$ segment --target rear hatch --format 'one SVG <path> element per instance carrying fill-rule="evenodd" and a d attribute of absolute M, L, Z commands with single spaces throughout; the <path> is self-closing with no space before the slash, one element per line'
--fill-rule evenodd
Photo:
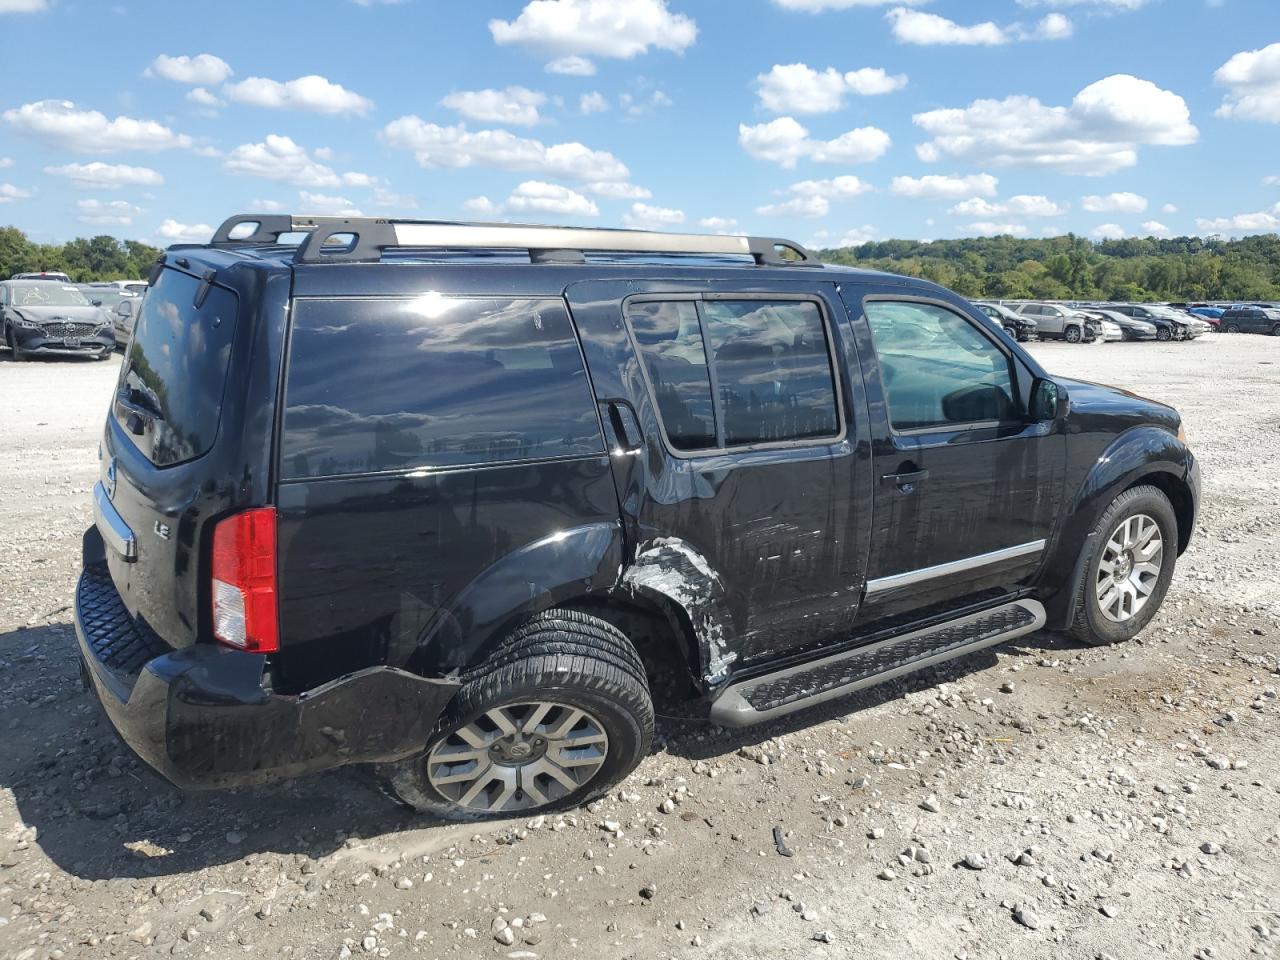
<path fill-rule="evenodd" d="M 263 385 L 252 373 L 255 358 L 279 353 L 254 347 L 260 284 L 244 285 L 246 270 L 233 264 L 220 270 L 192 265 L 194 257 L 170 258 L 142 302 L 107 420 L 102 448 L 101 481 L 109 504 L 104 511 L 117 514 L 132 536 L 132 559 L 108 548 L 110 574 L 126 608 L 174 648 L 208 636 L 208 548 L 213 522 L 230 512 L 266 498 L 271 416 L 246 425 L 245 409 L 253 406 L 247 392 Z"/>

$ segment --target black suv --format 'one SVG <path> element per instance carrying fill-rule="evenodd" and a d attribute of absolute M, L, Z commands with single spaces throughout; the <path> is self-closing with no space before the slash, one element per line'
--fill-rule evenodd
<path fill-rule="evenodd" d="M 1257 306 L 1246 306 L 1242 307 L 1233 307 L 1223 312 L 1220 321 L 1220 329 L 1229 333 L 1260 333 L 1280 336 L 1280 309 Z"/>
<path fill-rule="evenodd" d="M 225 786 L 272 780 L 348 763 L 376 761 L 405 802 L 447 817 L 471 818 L 579 804 L 615 784 L 647 753 L 654 725 L 651 678 L 678 674 L 715 722 L 734 727 L 768 719 L 1046 627 L 1095 645 L 1131 639 L 1156 613 L 1196 520 L 1199 475 L 1174 409 L 1107 387 L 1053 377 L 959 296 L 923 280 L 823 265 L 797 244 L 769 239 L 543 227 L 255 215 L 231 218 L 208 245 L 172 247 L 154 268 L 103 433 L 95 526 L 87 532 L 74 614 L 86 673 L 116 728 L 146 761 L 180 786 Z"/>

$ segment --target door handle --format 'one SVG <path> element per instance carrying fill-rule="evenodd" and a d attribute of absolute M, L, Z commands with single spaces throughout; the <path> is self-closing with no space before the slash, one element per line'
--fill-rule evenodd
<path fill-rule="evenodd" d="M 895 485 L 905 493 L 910 493 L 919 482 L 926 480 L 929 476 L 929 470 L 920 470 L 916 471 L 892 474 L 882 476 L 881 481 L 883 485 Z"/>
<path fill-rule="evenodd" d="M 618 454 L 634 454 L 643 447 L 643 436 L 638 419 L 629 402 L 623 400 L 611 399 L 604 402 L 610 426 L 618 442 Z"/>

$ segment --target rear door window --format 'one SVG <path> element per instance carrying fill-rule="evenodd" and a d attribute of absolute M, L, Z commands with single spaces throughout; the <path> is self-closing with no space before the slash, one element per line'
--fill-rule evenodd
<path fill-rule="evenodd" d="M 626 304 L 626 316 L 641 355 L 669 446 L 676 451 L 700 451 L 809 440 L 833 439 L 840 434 L 836 388 L 823 314 L 817 302 L 805 299 L 708 298 L 632 299 Z"/>
<path fill-rule="evenodd" d="M 577 340 L 565 308 L 558 299 L 460 298 L 429 295 L 412 300 L 301 300 L 296 303 L 292 328 L 281 453 L 281 478 L 302 479 L 436 467 L 451 467 L 602 454 L 603 440 Z"/>
<path fill-rule="evenodd" d="M 130 347 L 122 369 L 113 414 L 133 442 L 155 465 L 165 467 L 198 458 L 209 451 L 217 434 L 231 350 L 237 324 L 238 298 L 231 290 L 166 267 L 142 301 Z"/>

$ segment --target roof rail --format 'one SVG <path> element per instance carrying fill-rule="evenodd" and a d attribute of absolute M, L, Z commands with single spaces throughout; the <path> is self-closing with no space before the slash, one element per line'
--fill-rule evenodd
<path fill-rule="evenodd" d="M 301 263 L 333 263 L 376 262 L 385 250 L 399 248 L 526 250 L 534 263 L 582 263 L 587 252 L 750 256 L 757 265 L 821 267 L 819 260 L 803 246 L 790 240 L 768 237 L 682 234 L 632 230 L 551 226 L 546 225 L 365 218 L 313 217 L 271 214 L 241 214 L 228 218 L 213 235 L 212 246 L 229 246 L 277 244 L 283 234 L 305 233 L 294 261 Z"/>

